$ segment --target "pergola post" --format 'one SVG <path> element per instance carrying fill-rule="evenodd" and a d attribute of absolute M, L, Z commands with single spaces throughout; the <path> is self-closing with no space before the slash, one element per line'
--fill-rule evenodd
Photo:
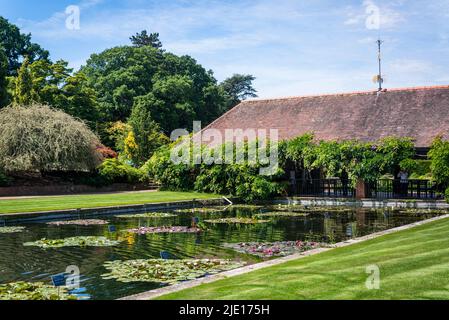
<path fill-rule="evenodd" d="M 358 179 L 356 186 L 356 199 L 360 200 L 361 199 L 367 198 L 367 190 L 365 181 L 362 179 Z"/>

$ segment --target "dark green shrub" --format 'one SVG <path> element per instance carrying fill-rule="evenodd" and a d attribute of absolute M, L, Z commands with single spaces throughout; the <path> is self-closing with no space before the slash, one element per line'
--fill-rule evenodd
<path fill-rule="evenodd" d="M 261 166 L 259 163 L 251 164 L 204 164 L 198 165 L 174 164 L 171 160 L 170 154 L 174 145 L 161 147 L 144 166 L 143 171 L 148 173 L 153 179 L 161 184 L 164 189 L 173 190 L 194 190 L 200 192 L 212 193 L 240 197 L 243 201 L 250 202 L 256 200 L 263 200 L 271 198 L 281 194 L 285 189 L 284 185 L 276 181 L 284 173 L 281 169 L 274 176 L 261 176 L 259 170 Z M 244 146 L 244 152 L 246 157 L 248 146 Z M 209 151 L 204 146 L 203 151 L 205 153 Z"/>
<path fill-rule="evenodd" d="M 448 203 L 449 203 L 449 186 L 445 191 L 445 198 Z"/>
<path fill-rule="evenodd" d="M 410 179 L 418 179 L 431 180 L 433 179 L 431 169 L 431 161 L 427 160 L 413 160 L 415 161 L 415 165 L 413 171 L 409 171 L 413 173 L 410 175 Z"/>
<path fill-rule="evenodd" d="M 135 183 L 144 182 L 145 178 L 143 172 L 140 170 L 135 168 L 128 164 L 124 163 L 117 159 L 107 159 L 98 168 L 99 172 L 99 176 L 110 184 L 115 183 L 129 183 L 133 184 Z"/>
<path fill-rule="evenodd" d="M 431 164 L 430 166 L 433 177 L 437 183 L 445 186 L 445 187 L 449 186 L 449 141 L 444 141 L 439 137 L 435 139 L 429 152 L 429 157 L 431 160 Z"/>
<path fill-rule="evenodd" d="M 142 167 L 142 171 L 148 176 L 150 177 L 155 181 L 161 184 L 164 190 L 180 191 L 193 190 L 196 173 L 196 167 L 183 164 L 174 164 L 170 159 L 171 146 L 166 145 L 157 150 L 147 163 Z"/>
<path fill-rule="evenodd" d="M 4 187 L 9 186 L 10 182 L 11 182 L 9 177 L 1 170 L 0 171 L 0 187 Z"/>
<path fill-rule="evenodd" d="M 102 187 L 108 186 L 112 183 L 109 179 L 104 176 L 103 176 L 98 173 L 95 174 L 95 175 L 78 178 L 76 182 L 77 184 L 86 185 L 99 188 Z"/>

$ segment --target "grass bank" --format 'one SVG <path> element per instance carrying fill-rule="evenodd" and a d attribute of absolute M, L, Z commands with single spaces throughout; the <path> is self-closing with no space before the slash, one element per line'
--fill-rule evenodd
<path fill-rule="evenodd" d="M 125 205 L 132 205 L 167 202 L 197 199 L 205 199 L 218 198 L 221 196 L 189 192 L 170 192 L 160 191 L 158 192 L 135 192 L 125 193 L 85 195 L 49 196 L 13 199 L 0 199 L 0 214 L 15 213 L 26 213 L 46 211 L 66 210 L 83 208 L 84 209 L 100 207 L 118 206 Z"/>
<path fill-rule="evenodd" d="M 350 246 L 340 248 L 275 266 L 167 295 L 158 299 L 211 299 L 215 300 L 268 299 L 282 300 L 321 299 L 449 299 L 449 218 L 388 235 Z M 380 290 L 368 290 L 365 284 L 368 276 L 366 268 L 371 265 L 377 265 L 380 269 Z"/>

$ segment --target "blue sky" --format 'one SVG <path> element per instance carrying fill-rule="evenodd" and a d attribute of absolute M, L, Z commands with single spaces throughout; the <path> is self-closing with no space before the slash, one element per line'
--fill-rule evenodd
<path fill-rule="evenodd" d="M 214 71 L 216 78 L 220 81 L 234 73 L 248 73 L 257 76 L 255 85 L 260 97 L 274 97 L 376 89 L 371 79 L 376 74 L 377 66 L 376 40 L 380 34 L 384 41 L 384 69 L 387 88 L 400 87 L 449 84 L 449 0 L 336 1 L 332 0 L 221 0 L 166 0 L 162 1 L 142 0 L 42 0 L 38 1 L 20 0 L 0 0 L 0 14 L 19 26 L 26 32 L 32 32 L 34 40 L 50 51 L 53 60 L 64 59 L 76 68 L 83 64 L 90 55 L 114 46 L 128 44 L 130 35 L 145 29 L 151 32 L 159 32 L 166 50 L 179 54 L 189 54 L 195 58 L 205 67 Z M 65 27 L 65 8 L 70 5 L 77 5 L 81 8 L 80 30 L 70 30 Z M 374 29 L 367 24 L 373 4 L 380 10 L 380 29 Z"/>

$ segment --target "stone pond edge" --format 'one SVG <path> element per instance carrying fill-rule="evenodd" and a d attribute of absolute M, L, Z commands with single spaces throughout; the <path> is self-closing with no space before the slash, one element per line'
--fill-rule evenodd
<path fill-rule="evenodd" d="M 222 205 L 226 203 L 226 200 L 222 198 L 214 198 L 210 199 L 198 199 L 166 202 L 118 206 L 102 207 L 79 209 L 75 209 L 55 211 L 32 212 L 26 213 L 10 213 L 0 214 L 0 225 L 5 224 L 32 222 L 60 219 L 66 219 L 77 218 L 82 219 L 100 216 L 109 215 L 126 214 L 147 211 L 155 211 L 185 208 L 193 208 L 197 206 L 205 206 Z"/>

